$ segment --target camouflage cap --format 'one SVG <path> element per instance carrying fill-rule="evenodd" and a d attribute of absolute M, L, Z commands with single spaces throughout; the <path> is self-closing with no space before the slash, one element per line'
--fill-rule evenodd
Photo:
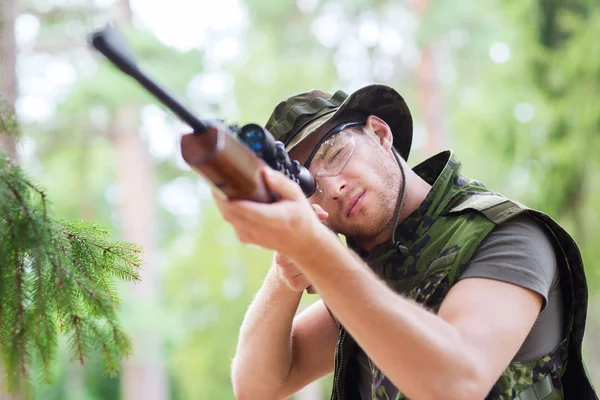
<path fill-rule="evenodd" d="M 400 94 L 391 87 L 378 84 L 374 84 L 362 88 L 356 91 L 349 96 L 341 90 L 336 92 L 332 95 L 319 90 L 314 90 L 292 96 L 279 103 L 270 116 L 265 127 L 275 138 L 285 144 L 287 151 L 291 150 L 310 135 L 325 124 L 341 119 L 342 115 L 360 115 L 365 119 L 370 115 L 375 115 L 382 119 L 390 126 L 394 139 L 394 146 L 401 156 L 406 160 L 410 151 L 412 139 L 412 118 L 408 106 Z"/>

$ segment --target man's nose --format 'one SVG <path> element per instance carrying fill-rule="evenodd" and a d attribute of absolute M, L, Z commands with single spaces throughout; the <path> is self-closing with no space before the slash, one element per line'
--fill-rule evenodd
<path fill-rule="evenodd" d="M 334 200 L 337 200 L 339 196 L 343 194 L 347 187 L 347 183 L 344 177 L 340 173 L 340 175 L 329 177 L 320 177 L 323 188 L 326 196 Z"/>

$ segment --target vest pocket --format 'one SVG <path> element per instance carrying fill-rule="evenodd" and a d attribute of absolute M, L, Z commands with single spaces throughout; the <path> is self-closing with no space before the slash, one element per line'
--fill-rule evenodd
<path fill-rule="evenodd" d="M 559 393 L 554 390 L 552 382 L 550 374 L 545 377 L 545 378 L 535 383 L 528 387 L 517 395 L 513 400 L 551 400 L 550 396 L 552 393 L 554 391 L 554 399 L 562 399 Z"/>

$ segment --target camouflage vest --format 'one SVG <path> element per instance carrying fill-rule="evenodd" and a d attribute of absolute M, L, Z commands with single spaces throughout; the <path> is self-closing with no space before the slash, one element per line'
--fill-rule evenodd
<path fill-rule="evenodd" d="M 447 293 L 462 274 L 480 243 L 495 226 L 523 212 L 528 212 L 547 229 L 554 241 L 565 299 L 566 338 L 547 355 L 525 362 L 511 362 L 493 387 L 486 399 L 550 400 L 555 399 L 597 399 L 584 367 L 581 351 L 587 308 L 587 288 L 582 261 L 577 246 L 568 234 L 550 218 L 542 213 L 527 208 L 487 189 L 481 184 L 460 175 L 460 162 L 451 152 L 447 151 L 430 158 L 413 169 L 416 173 L 431 184 L 432 188 L 420 208 L 399 224 L 396 231 L 397 239 L 410 250 L 405 256 L 395 251 L 391 244 L 385 244 L 376 248 L 369 254 L 356 250 L 370 267 L 396 291 L 422 304 L 436 313 Z M 356 343 L 344 328 L 340 327 L 336 352 L 332 400 L 360 399 L 357 386 L 358 364 L 355 357 Z M 372 375 L 372 398 L 389 400 L 406 398 L 369 359 Z"/>

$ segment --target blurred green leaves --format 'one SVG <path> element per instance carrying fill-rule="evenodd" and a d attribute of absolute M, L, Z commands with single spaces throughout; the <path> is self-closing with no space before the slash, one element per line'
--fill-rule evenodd
<path fill-rule="evenodd" d="M 236 39 L 241 51 L 234 60 L 215 59 L 204 48 L 184 53 L 163 46 L 150 32 L 139 29 L 123 31 L 130 46 L 138 56 L 141 66 L 184 98 L 200 113 L 216 114 L 230 123 L 264 123 L 277 102 L 292 94 L 314 88 L 326 90 L 350 89 L 367 79 L 395 86 L 407 99 L 415 117 L 415 143 L 410 162 L 414 165 L 424 157 L 424 114 L 418 102 L 417 74 L 422 50 L 429 45 L 438 69 L 434 78 L 441 87 L 444 123 L 450 136 L 446 140 L 462 160 L 466 174 L 511 197 L 552 215 L 574 235 L 582 250 L 592 293 L 600 288 L 600 232 L 600 187 L 599 142 L 600 112 L 600 4 L 592 0 L 518 0 L 457 3 L 453 0 L 433 0 L 422 17 L 417 16 L 414 2 L 354 0 L 341 3 L 335 0 L 278 2 L 263 0 L 241 1 L 250 22 Z M 182 168 L 175 156 L 154 159 L 161 199 L 177 196 L 164 189 L 181 176 L 192 188 L 182 196 L 197 197 L 198 213 L 189 218 L 176 204 L 159 210 L 160 261 L 164 296 L 141 308 L 126 305 L 123 319 L 133 324 L 150 313 L 163 314 L 174 397 L 232 399 L 229 370 L 242 317 L 271 261 L 268 252 L 240 245 L 207 199 L 208 191 L 198 176 Z M 115 178 L 111 123 L 116 108 L 125 103 L 141 107 L 156 103 L 143 89 L 99 57 L 58 100 L 56 114 L 50 122 L 23 127 L 27 137 L 35 142 L 36 177 L 44 183 L 58 216 L 72 218 L 88 213 L 106 225 L 119 225 L 114 211 L 120 195 L 113 182 Z M 42 19 L 40 46 L 60 37 L 70 37 L 93 18 L 78 17 L 69 23 L 69 13 Z M 90 398 L 117 398 L 117 381 L 102 381 L 93 368 L 85 373 Z M 379 43 L 367 45 L 359 41 L 361 21 L 367 13 L 378 25 Z M 316 30 L 317 21 L 342 34 L 326 46 L 320 42 Z M 211 97 L 197 81 L 213 83 L 221 79 L 227 91 Z M 382 34 L 386 28 L 398 34 L 400 41 L 389 54 L 381 50 L 392 39 Z M 60 373 L 56 387 L 66 387 L 67 373 Z M 377 59 L 383 62 L 388 74 L 376 74 Z M 343 67 L 365 75 L 344 75 Z"/>

